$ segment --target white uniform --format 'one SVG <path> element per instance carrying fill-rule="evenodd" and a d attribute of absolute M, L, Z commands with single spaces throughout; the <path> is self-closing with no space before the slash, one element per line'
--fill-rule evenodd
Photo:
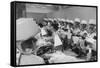
<path fill-rule="evenodd" d="M 76 36 L 80 31 L 80 29 L 76 28 L 78 29 L 74 29 L 73 32 Z"/>
<path fill-rule="evenodd" d="M 90 43 L 91 43 L 91 45 L 92 49 L 96 51 L 96 40 L 94 40 L 94 39 L 90 37 L 86 37 L 86 41 Z"/>
<path fill-rule="evenodd" d="M 72 34 L 69 29 L 67 33 L 67 38 L 70 39 L 71 39 Z"/>
<path fill-rule="evenodd" d="M 54 36 L 54 46 L 57 46 L 62 45 L 62 42 L 58 35 L 58 34 L 55 33 Z"/>
<path fill-rule="evenodd" d="M 17 66 L 19 63 L 19 59 L 21 54 L 19 50 L 17 49 L 16 48 L 17 51 L 16 56 L 16 60 Z"/>
<path fill-rule="evenodd" d="M 97 33 L 93 33 L 89 36 L 92 38 L 97 35 L 95 34 Z"/>
<path fill-rule="evenodd" d="M 20 65 L 26 65 L 39 64 L 44 64 L 45 63 L 43 59 L 40 57 L 32 54 L 30 55 L 23 55 L 21 56 Z"/>
<path fill-rule="evenodd" d="M 81 30 L 80 34 L 82 37 L 85 33 L 88 34 L 86 30 L 82 31 Z"/>
<path fill-rule="evenodd" d="M 75 44 L 77 44 L 79 42 L 80 38 L 76 36 L 72 36 L 73 42 Z"/>
<path fill-rule="evenodd" d="M 45 28 L 41 28 L 41 33 L 42 35 L 46 35 L 47 33 L 45 30 Z"/>
<path fill-rule="evenodd" d="M 73 62 L 86 61 L 84 60 L 78 59 L 74 57 L 67 55 L 66 55 L 63 53 L 59 51 L 58 51 L 55 53 L 51 54 L 51 59 L 50 57 L 49 63 L 58 63 L 69 62 Z"/>
<path fill-rule="evenodd" d="M 46 39 L 41 38 L 37 40 L 39 41 L 36 42 L 36 45 L 40 47 L 43 46 L 47 45 L 49 43 L 44 40 Z"/>

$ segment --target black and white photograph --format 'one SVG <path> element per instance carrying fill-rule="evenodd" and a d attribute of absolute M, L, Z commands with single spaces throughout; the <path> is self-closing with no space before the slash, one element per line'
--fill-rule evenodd
<path fill-rule="evenodd" d="M 17 66 L 32 65 L 45 65 L 69 63 L 90 62 L 95 62 L 98 60 L 97 57 L 97 7 L 95 6 L 87 6 L 63 4 L 58 4 L 40 3 L 34 3 L 20 2 L 16 2 L 15 5 L 15 19 L 16 29 L 15 33 L 16 37 L 15 45 L 16 55 L 15 59 L 16 63 Z"/>

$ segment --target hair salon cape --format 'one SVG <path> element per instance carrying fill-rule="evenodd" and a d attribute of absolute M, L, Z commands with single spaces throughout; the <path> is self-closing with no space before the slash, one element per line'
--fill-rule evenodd
<path fill-rule="evenodd" d="M 17 40 L 26 40 L 31 37 L 34 37 L 38 32 L 39 34 L 40 30 L 37 24 L 36 23 L 33 19 L 34 18 L 19 18 L 21 19 L 17 19 L 16 22 L 17 26 L 16 24 L 16 32 Z M 33 64 L 44 64 L 44 60 L 40 57 L 32 54 L 30 55 L 22 55 L 20 59 L 20 65 L 24 65 Z M 18 59 L 18 54 L 17 57 Z M 18 62 L 18 61 L 17 60 L 17 62 Z"/>

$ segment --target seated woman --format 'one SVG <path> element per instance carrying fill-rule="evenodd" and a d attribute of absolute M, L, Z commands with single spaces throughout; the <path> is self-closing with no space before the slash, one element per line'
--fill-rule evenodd
<path fill-rule="evenodd" d="M 21 55 L 20 60 L 20 65 L 26 65 L 39 64 L 44 64 L 44 60 L 40 57 L 32 54 L 34 52 L 35 48 L 36 39 L 34 38 L 30 38 L 30 39 L 23 41 L 21 45 L 22 49 L 24 53 Z"/>
<path fill-rule="evenodd" d="M 89 50 L 88 55 L 87 53 L 87 57 L 90 57 L 88 59 L 89 61 L 93 61 L 97 60 L 97 52 L 96 47 L 97 49 L 96 44 L 96 40 L 92 38 L 88 38 L 90 37 L 86 38 L 86 42 L 88 45 L 87 49 Z"/>
<path fill-rule="evenodd" d="M 36 45 L 37 46 L 36 51 L 36 55 L 37 55 L 43 58 L 44 59 L 46 64 L 48 64 L 47 57 L 44 56 L 45 53 L 49 53 L 53 52 L 53 46 L 54 40 L 53 42 L 52 32 L 48 29 L 46 29 L 46 34 L 42 35 L 42 37 L 37 40 Z"/>
<path fill-rule="evenodd" d="M 36 43 L 37 47 L 37 55 L 39 56 L 43 55 L 43 54 L 48 52 L 48 51 L 53 49 L 53 42 L 54 44 L 53 40 L 52 33 L 50 30 L 46 30 L 47 32 L 47 34 L 43 35 L 42 38 L 38 39 Z"/>

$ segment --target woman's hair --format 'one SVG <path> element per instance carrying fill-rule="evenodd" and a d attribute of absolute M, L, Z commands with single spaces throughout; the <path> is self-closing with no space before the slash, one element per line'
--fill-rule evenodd
<path fill-rule="evenodd" d="M 34 45 L 37 40 L 38 39 L 33 38 L 29 38 L 29 39 L 22 42 L 21 45 L 23 51 L 25 51 L 25 49 L 30 48 L 28 49 L 33 49 L 35 45 Z"/>
<path fill-rule="evenodd" d="M 46 32 L 47 30 L 47 36 L 52 36 L 52 31 L 47 29 Z"/>
<path fill-rule="evenodd" d="M 54 24 L 51 24 L 53 28 L 57 31 L 59 28 L 57 23 L 52 23 Z"/>
<path fill-rule="evenodd" d="M 75 28 L 80 28 L 80 22 L 75 22 L 75 26 L 74 24 Z"/>
<path fill-rule="evenodd" d="M 41 23 L 38 24 L 42 29 L 43 25 L 42 23 Z"/>

